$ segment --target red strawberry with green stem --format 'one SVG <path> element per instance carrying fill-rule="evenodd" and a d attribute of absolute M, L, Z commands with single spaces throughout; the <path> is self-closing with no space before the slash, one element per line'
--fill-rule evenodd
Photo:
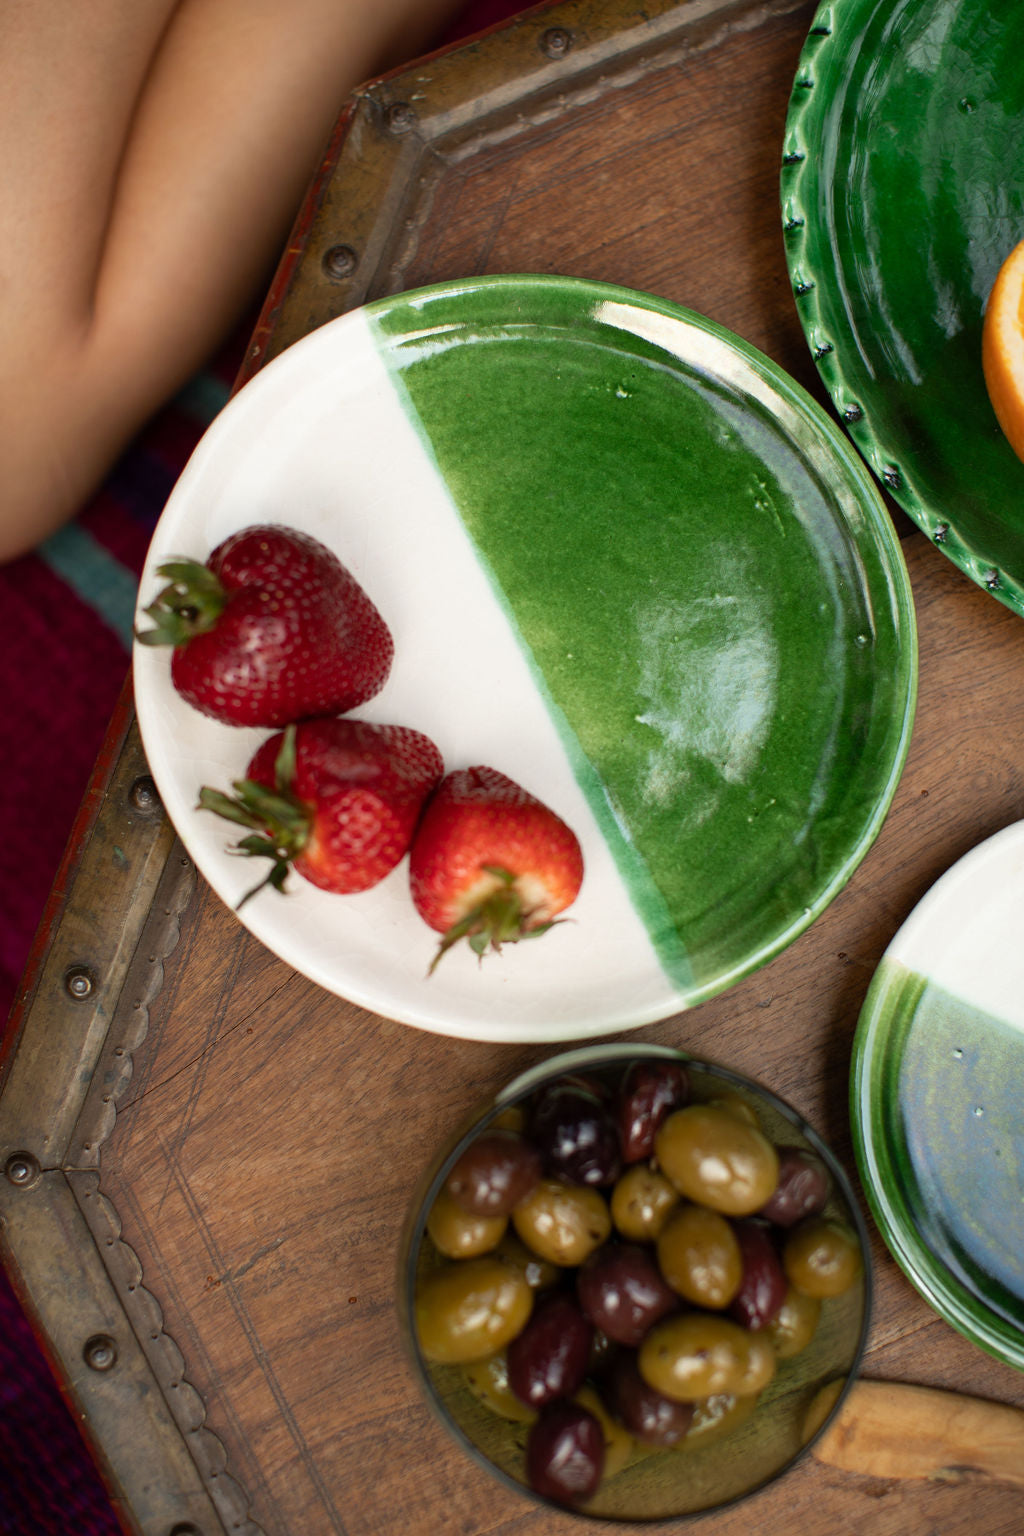
<path fill-rule="evenodd" d="M 234 797 L 205 786 L 200 792 L 199 806 L 253 831 L 236 846 L 244 854 L 272 860 L 268 876 L 243 897 L 243 902 L 267 885 L 282 890 L 290 866 L 320 889 L 340 894 L 358 893 L 380 882 L 407 853 L 424 801 L 444 773 L 441 753 L 427 736 L 410 728 L 339 718 L 301 722 L 266 740 L 251 759 L 246 779 L 234 783 Z"/>
<path fill-rule="evenodd" d="M 171 560 L 157 569 L 169 583 L 145 611 L 156 627 L 135 632 L 141 644 L 172 646 L 171 677 L 177 691 L 200 712 L 231 725 L 279 727 L 300 719 L 349 711 L 379 692 L 389 674 L 394 646 L 388 627 L 359 583 L 330 550 L 304 532 L 272 525 L 256 525 L 236 533 L 217 546 L 206 564 L 184 559 Z"/>
<path fill-rule="evenodd" d="M 505 943 L 542 935 L 577 896 L 583 877 L 583 857 L 576 835 L 557 814 L 516 783 L 491 767 L 479 766 L 453 772 L 444 778 L 428 802 L 410 850 L 410 880 L 413 902 L 424 920 L 443 935 L 431 972 L 445 952 L 464 937 L 478 956 Z"/>

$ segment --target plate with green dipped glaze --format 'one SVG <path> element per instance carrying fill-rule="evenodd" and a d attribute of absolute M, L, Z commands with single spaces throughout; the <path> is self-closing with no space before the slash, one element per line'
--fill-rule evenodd
<path fill-rule="evenodd" d="M 897 502 L 966 574 L 1019 614 L 1024 612 L 1024 466 L 1004 439 L 988 399 L 980 360 L 984 306 L 1001 263 L 1024 235 L 1024 58 L 1019 7 L 982 0 L 828 0 L 817 12 L 801 56 L 788 115 L 781 180 L 786 252 L 799 315 L 825 385 L 857 448 Z"/>
<path fill-rule="evenodd" d="M 314 332 L 269 364 L 227 406 L 200 444 L 161 516 L 140 587 L 140 609 L 158 590 L 157 566 L 176 554 L 203 558 L 232 531 L 265 520 L 298 526 L 330 546 L 361 582 L 393 631 L 396 659 L 384 689 L 357 714 L 426 731 L 451 769 L 488 763 L 548 802 L 578 833 L 586 860 L 583 889 L 564 921 L 540 940 L 485 957 L 451 951 L 428 979 L 436 938 L 411 907 L 406 864 L 362 896 L 327 896 L 292 874 L 286 896 L 265 889 L 239 915 L 260 940 L 316 983 L 381 1015 L 454 1036 L 513 1041 L 577 1039 L 652 1022 L 710 998 L 771 958 L 807 928 L 854 871 L 880 828 L 904 765 L 916 694 L 916 638 L 911 594 L 898 542 L 868 470 L 826 413 L 766 357 L 706 319 L 658 299 L 607 285 L 542 275 L 472 279 L 379 300 Z M 173 692 L 166 653 L 137 645 L 134 680 L 139 722 L 153 773 L 178 832 L 213 888 L 233 908 L 253 883 L 252 869 L 229 851 L 231 828 L 194 808 L 200 785 L 228 788 L 263 737 L 206 720 Z"/>
<path fill-rule="evenodd" d="M 1021 942 L 1021 914 L 1024 909 L 1024 821 L 996 833 L 961 859 L 934 885 L 893 939 L 869 988 L 856 1034 L 851 1086 L 851 1102 L 858 1164 L 874 1215 L 894 1257 L 923 1296 L 953 1326 L 991 1354 L 1024 1369 L 1024 1043 L 1024 946 Z"/>

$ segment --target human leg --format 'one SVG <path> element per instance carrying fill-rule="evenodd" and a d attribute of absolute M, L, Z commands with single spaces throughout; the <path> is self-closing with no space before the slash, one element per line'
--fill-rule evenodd
<path fill-rule="evenodd" d="M 0 184 L 0 470 L 0 560 L 23 552 L 73 514 L 141 423 L 201 362 L 265 281 L 345 93 L 361 79 L 424 48 L 458 0 L 137 0 L 79 0 L 74 7 L 8 0 L 0 6 L 0 77 L 22 81 L 14 100 L 0 101 L 0 154 L 17 172 Z"/>

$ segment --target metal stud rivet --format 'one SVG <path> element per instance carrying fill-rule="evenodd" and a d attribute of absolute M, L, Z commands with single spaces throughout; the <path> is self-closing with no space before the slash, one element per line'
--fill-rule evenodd
<path fill-rule="evenodd" d="M 153 779 L 148 775 L 142 775 L 134 782 L 129 793 L 129 801 L 134 810 L 143 814 L 153 814 L 161 809 L 161 802 Z"/>
<path fill-rule="evenodd" d="M 76 1000 L 83 1000 L 89 997 L 93 991 L 96 983 L 94 974 L 87 966 L 76 966 L 69 969 L 65 974 L 64 983 L 65 989 L 70 996 Z"/>
<path fill-rule="evenodd" d="M 414 111 L 407 103 L 397 102 L 388 107 L 386 114 L 387 127 L 392 133 L 401 134 L 408 132 L 414 125 L 416 121 L 416 115 Z"/>
<path fill-rule="evenodd" d="M 571 49 L 573 45 L 573 37 L 570 31 L 562 27 L 552 27 L 545 30 L 540 39 L 540 48 L 550 59 L 559 59 L 564 57 Z"/>
<path fill-rule="evenodd" d="M 331 247 L 326 251 L 322 259 L 322 268 L 325 274 L 333 280 L 342 280 L 350 276 L 356 268 L 358 259 L 356 253 L 349 245 L 339 244 Z"/>
<path fill-rule="evenodd" d="M 27 1187 L 34 1183 L 40 1172 L 39 1164 L 32 1154 L 24 1152 L 18 1152 L 9 1157 L 5 1166 L 5 1175 L 10 1183 L 19 1187 Z"/>
<path fill-rule="evenodd" d="M 89 1368 L 98 1372 L 110 1371 L 117 1362 L 117 1349 L 114 1341 L 109 1335 L 99 1334 L 90 1338 L 83 1347 L 83 1359 Z"/>

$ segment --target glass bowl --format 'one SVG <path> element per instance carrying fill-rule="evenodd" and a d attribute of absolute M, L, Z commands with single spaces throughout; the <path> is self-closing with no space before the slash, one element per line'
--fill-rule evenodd
<path fill-rule="evenodd" d="M 580 1049 L 559 1055 L 517 1077 L 450 1138 L 423 1175 L 402 1236 L 398 1298 L 403 1337 L 416 1374 L 430 1406 L 458 1442 L 504 1484 L 539 1502 L 591 1518 L 637 1522 L 667 1520 L 721 1508 L 769 1483 L 790 1467 L 834 1418 L 858 1369 L 867 1336 L 871 1287 L 866 1228 L 843 1169 L 823 1141 L 794 1109 L 761 1085 L 729 1069 L 678 1050 L 650 1045 L 613 1044 Z M 799 1148 L 827 1171 L 828 1198 L 788 1227 L 725 1210 L 735 1192 L 730 1186 L 697 1202 L 689 1182 L 694 1166 L 705 1179 L 709 1168 L 676 1137 L 683 1161 L 672 1165 L 673 1178 L 687 1189 L 668 1214 L 715 1204 L 710 1226 L 718 1233 L 723 1220 L 737 1237 L 756 1226 L 791 1273 L 801 1274 L 803 1289 L 839 1291 L 809 1304 L 797 1301 L 796 1314 L 812 1313 L 810 1342 L 791 1336 L 768 1350 L 770 1379 L 755 1392 L 739 1389 L 764 1380 L 765 1341 L 775 1337 L 775 1323 L 743 1330 L 744 1340 L 754 1340 L 741 1382 L 736 1376 L 737 1361 L 749 1345 L 736 1341 L 736 1301 L 722 1305 L 736 1278 L 715 1277 L 715 1248 L 696 1248 L 712 1278 L 702 1276 L 700 1262 L 683 1282 L 692 1295 L 674 1294 L 660 1305 L 667 1311 L 636 1351 L 630 1346 L 646 1327 L 646 1317 L 626 1308 L 614 1330 L 634 1333 L 628 1344 L 610 1342 L 603 1327 L 594 1328 L 586 1349 L 586 1381 L 578 1388 L 573 1377 L 555 1413 L 547 1403 L 537 1408 L 522 1400 L 522 1392 L 557 1391 L 558 1361 L 548 1367 L 526 1342 L 527 1321 L 579 1312 L 580 1249 L 570 1246 L 553 1255 L 524 1249 L 523 1234 L 543 1247 L 550 1239 L 536 1236 L 545 1221 L 556 1238 L 566 1223 L 552 1220 L 537 1189 L 519 1202 L 503 1233 L 500 1215 L 485 1234 L 459 1214 L 455 1229 L 442 1222 L 442 1211 L 452 1209 L 448 1177 L 478 1136 L 500 1129 L 543 1141 L 541 1177 L 546 1190 L 555 1169 L 550 1158 L 564 1156 L 576 1179 L 590 1180 L 582 1205 L 598 1215 L 587 1242 L 605 1256 L 625 1245 L 667 1274 L 672 1251 L 651 1234 L 650 1191 L 628 1202 L 617 1178 L 598 1167 L 602 1154 L 588 1151 L 588 1132 L 566 1131 L 564 1107 L 582 1101 L 560 1098 L 556 1114 L 536 1110 L 554 1085 L 569 1086 L 603 1103 L 617 1125 L 618 1152 L 622 1154 L 622 1116 L 616 1106 L 626 1071 L 660 1074 L 683 1069 L 687 1104 L 715 1107 L 715 1115 L 684 1116 L 689 1139 L 696 1119 L 704 1126 L 739 1123 L 776 1148 Z M 658 1353 L 673 1372 L 670 1402 L 686 1399 L 682 1420 L 692 1413 L 688 1428 L 680 1429 L 678 1415 L 642 1387 L 644 1417 L 637 1421 L 636 1393 L 621 1385 L 642 1365 L 649 1376 Z M 592 1423 L 578 1430 L 580 1414 L 566 1402 L 584 1407 L 596 1417 L 604 1449 L 600 1482 L 583 1490 L 571 1467 L 584 1469 L 598 1432 Z M 838 1281 L 827 1277 L 835 1256 L 809 1239 L 813 1221 L 842 1236 L 837 1262 L 848 1270 Z M 708 1317 L 713 1321 L 706 1343 L 715 1359 L 723 1347 L 724 1377 L 702 1376 L 701 1341 Z M 626 1430 L 623 1418 L 668 1436 L 672 1444 L 656 1446 Z M 544 1466 L 568 1457 L 568 1487 L 552 1487 Z M 508 1389 L 503 1332 L 524 1340 L 510 1345 L 519 1398 Z M 810 1270 L 794 1268 L 798 1230 L 813 1250 Z M 447 1294 L 458 1321 L 454 1331 L 445 1321 L 438 1335 L 439 1297 Z M 594 1308 L 593 1295 L 607 1296 L 591 1275 L 587 1298 L 590 1323 L 607 1319 Z M 825 1419 L 816 1408 L 824 1387 L 839 1383 Z M 479 1308 L 478 1281 L 500 1298 L 491 1310 Z M 745 1132 L 739 1132 L 737 1147 L 726 1154 L 726 1162 L 743 1165 Z M 658 1168 L 657 1154 L 620 1165 L 624 1168 Z M 665 1171 L 672 1161 L 668 1140 L 658 1140 Z M 698 1306 L 691 1286 L 712 1285 Z M 685 1236 L 675 1243 L 676 1252 L 692 1251 Z M 731 1362 L 727 1350 L 736 1346 L 740 1354 Z M 708 1216 L 697 1212 L 698 1232 Z M 543 1471 L 528 1474 L 528 1460 Z M 813 1272 L 820 1258 L 822 1279 Z M 786 1307 L 794 1300 L 789 1284 Z"/>

